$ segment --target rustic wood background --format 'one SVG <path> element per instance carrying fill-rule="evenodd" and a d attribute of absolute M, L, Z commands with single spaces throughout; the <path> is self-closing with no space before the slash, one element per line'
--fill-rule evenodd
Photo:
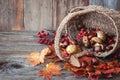
<path fill-rule="evenodd" d="M 90 4 L 95 5 L 100 5 L 111 8 L 120 10 L 120 5 L 119 7 L 120 0 L 0 0 L 0 31 L 17 30 L 37 31 L 41 29 L 57 29 L 57 28 L 61 21 L 67 14 L 71 8 L 73 8 L 77 6 L 88 5 Z"/>

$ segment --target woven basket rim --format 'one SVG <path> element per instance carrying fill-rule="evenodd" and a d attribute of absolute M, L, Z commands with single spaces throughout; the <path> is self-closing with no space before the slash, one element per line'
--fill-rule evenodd
<path fill-rule="evenodd" d="M 108 15 L 106 13 L 100 12 L 94 9 L 86 9 L 86 12 L 84 13 L 85 12 L 81 12 L 84 10 L 81 11 L 70 13 L 63 19 L 58 28 L 56 33 L 55 42 L 54 40 L 55 46 L 55 50 L 57 55 L 61 60 L 65 60 L 60 53 L 60 49 L 59 46 L 60 40 L 57 39 L 62 37 L 61 36 L 62 31 L 65 27 L 68 22 L 73 18 L 77 16 L 83 16 L 81 15 L 87 14 L 91 12 L 93 12 L 104 15 L 104 16 L 109 18 L 112 22 L 114 26 L 116 32 L 115 33 L 117 37 L 116 38 L 116 42 L 112 50 L 110 50 L 108 54 L 106 56 L 107 56 L 111 54 L 116 48 L 118 44 L 118 40 L 119 36 L 118 29 L 113 19 Z M 102 57 L 106 57 L 104 56 L 102 56 Z"/>

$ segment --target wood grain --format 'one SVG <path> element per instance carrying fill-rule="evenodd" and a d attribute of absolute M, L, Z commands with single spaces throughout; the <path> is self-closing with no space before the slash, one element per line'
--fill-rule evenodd
<path fill-rule="evenodd" d="M 38 70 L 44 69 L 42 68 L 46 66 L 45 65 L 51 61 L 50 59 L 46 59 L 45 64 L 41 64 L 41 65 L 35 67 L 33 66 L 29 63 L 24 60 L 28 57 L 28 56 L 30 52 L 36 51 L 40 51 L 43 48 L 47 46 L 45 45 L 38 44 L 36 40 L 39 38 L 35 36 L 37 32 L 25 31 L 11 31 L 7 32 L 7 31 L 5 32 L 0 32 L 0 80 L 45 80 L 41 77 L 37 76 Z M 51 79 L 54 80 L 89 80 L 85 77 L 77 77 L 73 76 L 73 74 L 68 71 L 62 70 L 62 75 L 60 76 L 55 76 Z M 119 76 L 115 76 L 112 78 L 107 79 L 103 78 L 102 78 L 98 80 L 120 80 L 120 76 L 118 75 Z M 61 66 L 61 63 L 57 63 L 60 64 Z"/>
<path fill-rule="evenodd" d="M 92 0 L 88 1 L 91 2 L 88 4 L 93 5 L 98 5 L 102 6 L 113 9 L 120 10 L 120 6 L 119 3 L 120 5 L 120 0 Z"/>
<path fill-rule="evenodd" d="M 88 0 L 24 0 L 24 25 L 26 30 L 35 31 L 37 31 L 41 29 L 57 29 L 57 28 L 62 20 L 67 14 L 70 9 L 77 6 L 87 5 L 88 4 Z"/>
<path fill-rule="evenodd" d="M 0 0 L 0 31 L 5 30 L 15 30 L 13 29 L 18 30 L 23 30 L 24 29 L 23 22 L 23 0 Z"/>

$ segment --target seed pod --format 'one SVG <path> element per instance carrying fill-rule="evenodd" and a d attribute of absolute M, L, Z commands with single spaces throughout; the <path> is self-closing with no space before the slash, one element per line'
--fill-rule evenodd
<path fill-rule="evenodd" d="M 69 60 L 70 64 L 71 64 L 76 67 L 81 67 L 81 65 L 78 59 L 78 58 L 73 55 L 70 57 L 70 62 Z"/>
<path fill-rule="evenodd" d="M 66 49 L 66 50 L 68 54 L 72 54 L 77 52 L 77 46 L 75 45 L 68 45 Z"/>
<path fill-rule="evenodd" d="M 102 43 L 102 40 L 98 37 L 94 37 L 89 41 L 91 42 Z"/>
<path fill-rule="evenodd" d="M 102 31 L 97 31 L 96 34 L 97 32 L 97 38 L 98 36 L 101 40 L 105 41 L 106 37 L 105 33 Z"/>
<path fill-rule="evenodd" d="M 87 36 L 83 36 L 82 41 L 85 47 L 88 47 L 89 45 L 89 41 Z"/>

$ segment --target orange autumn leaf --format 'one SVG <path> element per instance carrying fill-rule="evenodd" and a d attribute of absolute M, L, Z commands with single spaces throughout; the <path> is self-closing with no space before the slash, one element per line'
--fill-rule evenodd
<path fill-rule="evenodd" d="M 37 65 L 41 63 L 44 63 L 44 56 L 42 55 L 38 52 L 32 52 L 32 54 L 31 52 L 29 56 L 26 60 L 26 61 L 32 63 L 32 65 L 36 66 Z"/>
<path fill-rule="evenodd" d="M 39 76 L 43 76 L 43 78 L 50 79 L 51 79 L 53 75 L 58 76 L 56 75 L 61 75 L 61 72 L 59 72 L 63 69 L 58 65 L 55 65 L 55 64 L 51 62 L 52 63 L 47 64 L 45 68 L 43 69 L 45 70 L 40 70 L 38 73 Z"/>
<path fill-rule="evenodd" d="M 28 62 L 30 62 L 35 66 L 39 64 L 44 63 L 45 56 L 51 54 L 51 52 L 50 48 L 45 48 L 41 50 L 41 53 L 37 52 L 34 52 L 30 53 L 29 57 L 25 60 Z"/>

